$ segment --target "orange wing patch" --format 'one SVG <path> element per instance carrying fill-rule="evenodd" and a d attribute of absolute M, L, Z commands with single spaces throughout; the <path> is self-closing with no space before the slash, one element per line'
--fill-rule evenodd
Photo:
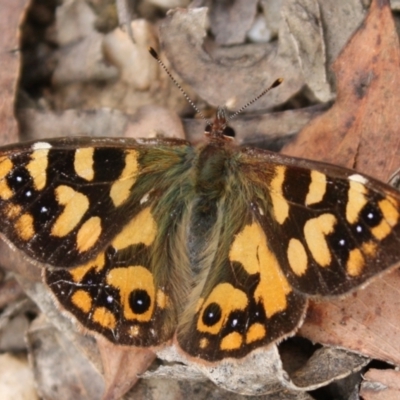
<path fill-rule="evenodd" d="M 134 150 L 127 150 L 125 157 L 125 166 L 119 178 L 112 186 L 110 192 L 110 196 L 116 208 L 117 207 L 124 203 L 128 199 L 131 189 L 136 181 L 138 173 L 139 167 L 138 161 L 139 153 Z"/>
<path fill-rule="evenodd" d="M 276 313 L 285 310 L 287 306 L 287 301 L 286 297 L 292 290 L 288 282 L 282 272 L 277 259 L 273 252 L 269 248 L 267 244 L 267 239 L 264 232 L 259 224 L 255 222 L 250 225 L 247 225 L 235 238 L 230 250 L 229 255 L 230 261 L 238 261 L 248 273 L 252 275 L 258 273 L 260 274 L 260 282 L 254 293 L 255 300 L 262 303 L 265 309 L 267 316 L 270 317 Z"/>
<path fill-rule="evenodd" d="M 58 237 L 64 237 L 74 229 L 79 223 L 89 207 L 89 201 L 86 196 L 65 185 L 60 185 L 55 190 L 56 198 L 59 204 L 64 206 L 64 209 L 62 213 L 57 219 L 52 227 L 51 234 Z"/>

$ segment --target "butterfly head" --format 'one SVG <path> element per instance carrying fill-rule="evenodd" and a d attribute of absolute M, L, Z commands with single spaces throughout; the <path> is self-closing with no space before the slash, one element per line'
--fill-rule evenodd
<path fill-rule="evenodd" d="M 206 137 L 210 140 L 217 140 L 232 141 L 234 138 L 233 129 L 228 126 L 227 123 L 228 121 L 226 109 L 222 108 L 223 107 L 218 107 L 217 111 L 216 116 L 213 122 L 208 122 L 205 129 L 205 133 Z"/>

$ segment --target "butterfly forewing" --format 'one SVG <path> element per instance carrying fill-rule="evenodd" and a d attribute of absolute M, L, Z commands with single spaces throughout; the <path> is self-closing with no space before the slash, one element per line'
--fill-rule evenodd
<path fill-rule="evenodd" d="M 47 269 L 44 273 L 45 280 L 60 304 L 77 318 L 86 328 L 102 334 L 117 344 L 148 346 L 157 345 L 171 338 L 176 325 L 177 311 L 179 300 L 176 295 L 174 278 L 180 274 L 181 289 L 184 293 L 185 268 L 176 263 L 171 242 L 175 237 L 187 197 L 187 188 L 180 180 L 189 181 L 186 177 L 191 148 L 185 141 L 158 141 L 155 147 L 151 141 L 130 141 L 90 139 L 65 139 L 10 147 L 0 155 L 1 169 L 0 211 L 6 223 L 1 225 L 3 234 L 34 259 L 65 269 Z"/>
<path fill-rule="evenodd" d="M 173 141 L 174 147 L 168 140 L 149 156 L 149 150 L 154 147 L 132 141 L 106 139 L 68 138 L 13 146 L 5 149 L 0 155 L 0 211 L 2 218 L 1 231 L 18 247 L 23 249 L 32 258 L 55 266 L 68 267 L 90 260 L 121 230 L 123 226 L 139 212 L 145 198 L 160 180 L 160 175 L 173 173 L 174 166 L 179 165 L 188 147 L 186 142 Z M 145 158 L 151 158 L 153 167 L 151 171 L 144 173 L 141 166 Z"/>
<path fill-rule="evenodd" d="M 243 150 L 243 169 L 248 170 L 248 178 L 265 191 L 265 196 L 253 200 L 262 212 L 259 218 L 260 222 L 270 234 L 272 250 L 277 256 L 284 273 L 293 287 L 300 292 L 311 295 L 332 295 L 344 293 L 360 285 L 379 272 L 394 266 L 400 261 L 398 246 L 400 242 L 400 196 L 399 192 L 377 181 L 350 170 L 321 163 L 295 159 L 258 150 L 256 158 L 252 152 Z M 273 170 L 272 174 L 263 168 L 267 162 Z"/>

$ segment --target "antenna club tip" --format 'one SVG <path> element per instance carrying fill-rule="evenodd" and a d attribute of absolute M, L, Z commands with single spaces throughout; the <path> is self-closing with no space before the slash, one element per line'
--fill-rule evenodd
<path fill-rule="evenodd" d="M 152 57 L 153 57 L 157 60 L 159 59 L 158 54 L 153 47 L 148 47 L 148 50 Z"/>
<path fill-rule="evenodd" d="M 280 85 L 284 80 L 283 78 L 278 78 L 278 80 L 277 78 L 271 86 L 271 89 L 276 87 Z"/>

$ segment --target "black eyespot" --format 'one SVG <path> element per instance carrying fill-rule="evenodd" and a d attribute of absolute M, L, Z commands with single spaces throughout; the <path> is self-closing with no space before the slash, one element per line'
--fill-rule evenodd
<path fill-rule="evenodd" d="M 45 224 L 50 220 L 51 220 L 54 215 L 54 210 L 57 210 L 57 206 L 54 205 L 54 201 L 49 200 L 47 195 L 47 199 L 46 197 L 42 197 L 34 203 L 31 209 L 33 213 L 35 216 L 35 222 L 39 224 L 39 230 L 40 228 L 40 224 Z"/>
<path fill-rule="evenodd" d="M 343 263 L 347 262 L 348 256 L 350 251 L 356 247 L 354 240 L 348 230 L 345 226 L 341 224 L 337 224 L 333 232 L 327 236 L 327 239 L 330 247 L 335 255 L 335 257 L 339 262 Z"/>
<path fill-rule="evenodd" d="M 370 227 L 374 227 L 378 225 L 381 221 L 382 220 L 382 216 L 381 211 L 377 208 L 370 204 L 367 204 L 363 209 L 361 213 L 361 217 L 363 221 L 366 225 Z"/>
<path fill-rule="evenodd" d="M 226 326 L 233 330 L 237 331 L 241 331 L 245 324 L 245 315 L 243 312 L 239 311 L 233 311 L 229 316 Z"/>
<path fill-rule="evenodd" d="M 222 315 L 221 308 L 217 303 L 210 303 L 206 308 L 203 313 L 202 319 L 203 323 L 207 326 L 212 326 L 216 324 L 221 318 Z"/>
<path fill-rule="evenodd" d="M 22 188 L 26 188 L 26 186 L 31 184 L 32 180 L 32 179 L 29 173 L 25 168 L 20 167 L 15 169 L 8 175 L 7 180 L 8 185 L 16 192 L 20 189 Z"/>
<path fill-rule="evenodd" d="M 129 298 L 129 303 L 131 308 L 134 313 L 138 314 L 142 314 L 146 312 L 149 308 L 151 304 L 151 299 L 146 290 L 138 289 L 131 292 Z"/>

